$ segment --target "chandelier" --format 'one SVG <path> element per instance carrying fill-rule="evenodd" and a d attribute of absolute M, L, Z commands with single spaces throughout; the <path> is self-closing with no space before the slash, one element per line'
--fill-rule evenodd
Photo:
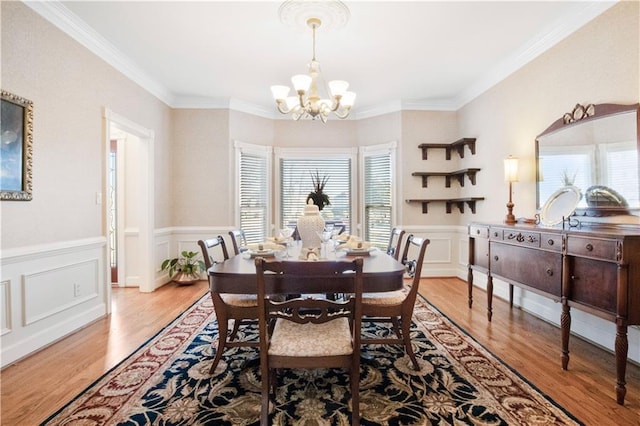
<path fill-rule="evenodd" d="M 276 85 L 270 87 L 279 112 L 283 114 L 291 114 L 294 121 L 302 118 L 321 119 L 324 124 L 332 112 L 339 118 L 343 119 L 347 118 L 354 103 L 356 93 L 347 91 L 349 83 L 343 80 L 333 80 L 328 83 L 328 89 L 323 85 L 324 81 L 321 76 L 319 63 L 316 59 L 315 44 L 316 29 L 322 24 L 322 19 L 315 17 L 307 18 L 306 24 L 312 29 L 313 37 L 313 51 L 312 59 L 308 66 L 309 74 L 294 75 L 291 79 L 295 92 L 295 96 L 289 96 L 290 86 Z M 323 88 L 325 93 L 329 93 L 329 98 L 321 98 L 318 87 L 319 83 Z"/>

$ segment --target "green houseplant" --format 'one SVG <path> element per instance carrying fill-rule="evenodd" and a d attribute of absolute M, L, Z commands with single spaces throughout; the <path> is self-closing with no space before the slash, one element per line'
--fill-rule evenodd
<path fill-rule="evenodd" d="M 200 259 L 198 259 L 199 253 L 192 251 L 182 251 L 180 257 L 170 259 L 166 259 L 162 262 L 161 269 L 163 270 L 168 270 L 169 276 L 175 282 L 182 284 L 190 284 L 196 281 L 200 278 L 200 273 L 205 270 L 205 263 Z"/>

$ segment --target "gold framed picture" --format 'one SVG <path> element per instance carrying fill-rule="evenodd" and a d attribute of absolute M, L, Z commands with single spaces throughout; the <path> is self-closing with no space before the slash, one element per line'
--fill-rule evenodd
<path fill-rule="evenodd" d="M 0 146 L 0 200 L 32 201 L 32 168 L 33 146 L 33 102 L 1 89 Z"/>

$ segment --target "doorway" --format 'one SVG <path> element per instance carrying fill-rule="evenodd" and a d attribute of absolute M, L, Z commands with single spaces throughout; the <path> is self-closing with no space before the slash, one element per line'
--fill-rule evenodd
<path fill-rule="evenodd" d="M 112 285 L 120 287 L 138 287 L 141 292 L 149 292 L 155 290 L 154 277 L 155 271 L 152 254 L 154 221 L 153 178 L 153 148 L 154 136 L 153 132 L 105 108 L 104 114 L 106 139 L 105 192 L 107 196 L 104 205 L 105 231 L 107 243 L 105 258 L 109 304 L 110 306 L 110 292 Z"/>

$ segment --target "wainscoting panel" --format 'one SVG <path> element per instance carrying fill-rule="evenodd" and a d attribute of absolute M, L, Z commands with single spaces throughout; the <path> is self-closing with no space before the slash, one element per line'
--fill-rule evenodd
<path fill-rule="evenodd" d="M 155 270 L 156 274 L 160 274 L 162 272 L 161 268 L 163 260 L 170 258 L 171 253 L 170 252 L 170 242 L 166 239 L 160 240 L 156 239 L 155 244 L 155 248 L 154 259 L 159 259 L 160 261 L 155 262 L 154 265 L 156 266 Z"/>
<path fill-rule="evenodd" d="M 469 254 L 468 246 L 469 242 L 466 231 L 465 229 L 463 234 L 458 234 L 458 255 L 459 253 L 458 262 L 458 272 L 457 276 L 462 279 L 466 281 L 467 277 Z"/>
<path fill-rule="evenodd" d="M 90 260 L 24 275 L 22 284 L 23 308 L 23 325 L 27 326 L 37 321 L 45 319 L 98 296 L 98 290 L 97 286 L 99 273 L 98 268 L 100 262 L 99 258 Z"/>
<path fill-rule="evenodd" d="M 228 233 L 233 227 L 174 227 L 158 229 L 154 232 L 154 264 L 157 265 L 154 286 L 158 288 L 171 281 L 168 275 L 167 271 L 161 271 L 160 267 L 164 259 L 177 257 L 183 251 L 197 251 L 200 255 L 201 251 L 197 243 L 201 239 L 207 239 L 222 235 L 225 239 L 230 256 L 234 255 Z M 206 272 L 201 275 L 201 279 L 207 279 Z"/>
<path fill-rule="evenodd" d="M 458 226 L 406 226 L 402 228 L 409 234 L 413 234 L 419 237 L 428 238 L 430 242 L 425 255 L 425 259 L 422 271 L 422 277 L 444 277 L 459 276 L 459 250 L 460 246 L 459 242 L 461 233 L 466 232 L 466 228 Z"/>
<path fill-rule="evenodd" d="M 10 285 L 10 281 L 6 280 L 1 282 L 0 283 L 0 336 L 11 332 L 12 325 L 11 322 L 11 304 Z"/>
<path fill-rule="evenodd" d="M 107 300 L 106 291 L 107 271 L 104 262 L 106 255 L 106 240 L 103 236 L 90 239 L 62 242 L 48 245 L 24 247 L 2 251 L 0 286 L 0 313 L 2 332 L 1 356 L 2 366 L 8 365 L 104 316 L 107 311 Z"/>

